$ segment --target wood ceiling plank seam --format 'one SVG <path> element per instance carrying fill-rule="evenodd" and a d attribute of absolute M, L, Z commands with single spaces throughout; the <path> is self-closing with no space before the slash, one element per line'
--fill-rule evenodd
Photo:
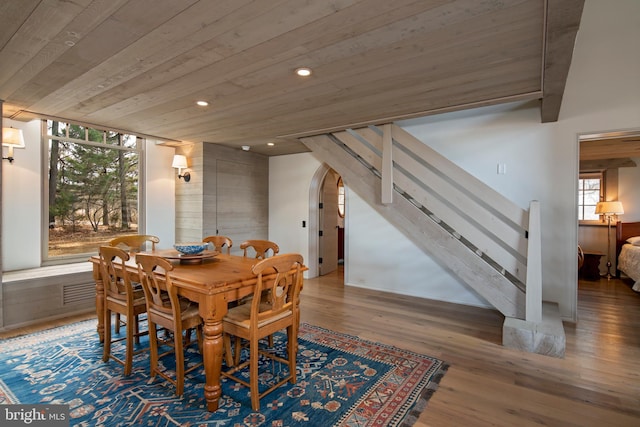
<path fill-rule="evenodd" d="M 94 1 L 71 21 L 45 46 L 24 65 L 17 74 L 12 77 L 8 82 L 2 85 L 2 90 L 11 93 L 17 90 L 39 74 L 57 58 L 65 52 L 73 47 L 82 36 L 86 34 L 110 16 L 112 12 L 118 8 L 128 0 L 105 0 L 101 1 Z"/>
<path fill-rule="evenodd" d="M 373 89 L 376 85 L 381 91 L 389 93 L 392 90 L 398 94 L 395 98 L 401 100 L 405 98 L 408 94 L 412 94 L 417 90 L 416 86 L 411 85 L 403 90 L 395 89 L 393 82 L 389 81 L 385 87 L 380 83 L 376 83 L 375 86 L 362 88 L 360 91 L 352 91 L 342 97 L 352 104 L 351 108 L 357 108 L 360 104 L 369 102 L 378 104 L 384 109 L 388 108 L 388 104 L 384 105 L 379 101 L 367 98 L 375 98 L 379 95 L 367 95 L 373 93 Z M 282 102 L 280 109 L 282 110 L 281 114 L 295 120 L 302 115 L 306 115 L 310 118 L 317 117 L 318 108 L 297 108 L 297 112 L 289 114 L 286 102 Z M 343 104 L 341 99 L 328 97 L 322 104 L 326 111 L 340 110 Z M 487 78 L 493 78 L 496 88 L 503 89 L 505 84 L 505 78 L 500 73 L 496 73 L 493 69 L 487 72 Z M 210 123 L 211 116 L 205 119 L 195 117 L 191 119 L 186 119 L 185 125 L 192 129 L 197 129 L 197 123 L 201 121 L 204 123 Z M 455 76 L 449 76 L 451 83 L 445 81 L 441 82 L 448 94 L 451 95 L 448 88 L 454 85 L 463 87 Z M 277 107 L 270 105 L 268 107 L 264 106 L 257 107 L 267 114 L 272 115 L 279 112 Z M 474 73 L 469 73 L 467 79 L 467 84 L 475 83 Z M 161 126 L 155 129 L 161 133 L 174 125 L 167 123 L 165 128 Z M 231 117 L 238 116 L 229 110 L 224 110 Z M 254 120 L 260 121 L 264 116 L 254 116 Z M 219 122 L 221 117 L 216 117 L 212 120 Z M 232 129 L 236 124 L 236 121 L 229 125 Z M 439 85 L 434 85 L 432 87 L 434 91 Z M 313 119 L 306 119 L 307 123 Z M 523 88 L 523 93 L 528 91 Z M 242 111 L 246 111 L 242 106 Z M 238 118 L 238 123 L 242 120 Z M 486 98 L 492 98 L 490 95 Z M 335 116 L 339 117 L 339 113 Z"/>
<path fill-rule="evenodd" d="M 113 120 L 133 114 L 142 110 L 148 110 L 154 108 L 161 98 L 167 94 L 160 90 L 154 90 L 154 91 L 139 95 L 117 103 L 91 113 L 85 116 L 89 118 L 95 115 Z M 208 92 L 204 89 L 186 94 L 177 90 L 175 96 L 190 100 L 191 104 L 187 108 L 192 108 L 195 100 L 203 97 Z M 164 102 L 174 106 L 176 105 L 176 99 Z M 212 104 L 211 99 L 215 102 L 220 93 L 216 93 L 210 100 Z"/>
<path fill-rule="evenodd" d="M 402 69 L 420 68 L 415 64 L 447 64 L 450 58 L 457 59 L 460 64 L 470 64 L 474 62 L 467 56 L 462 56 L 456 49 L 455 43 L 451 48 L 446 48 L 440 45 L 425 49 L 418 39 L 408 45 L 402 42 L 398 42 L 388 45 L 381 44 L 370 50 L 361 54 L 318 66 L 314 71 L 318 75 L 323 76 L 321 82 L 336 80 L 342 81 L 350 76 L 359 80 L 363 75 L 377 70 L 390 69 L 397 70 L 402 67 L 395 65 L 401 61 L 408 65 Z M 272 78 L 282 75 L 286 77 L 282 72 L 283 65 L 293 69 L 293 65 L 279 63 L 229 80 L 243 87 L 263 87 L 268 84 L 269 88 L 274 86 Z M 537 41 L 518 37 L 519 33 L 509 34 L 508 42 L 502 42 L 503 49 L 510 48 L 508 52 L 522 56 L 535 55 L 539 60 L 541 56 L 540 46 Z M 479 48 L 471 50 L 476 62 L 473 66 L 478 66 L 494 57 L 499 61 L 505 56 L 502 50 L 494 48 L 483 50 Z M 475 38 L 474 44 L 479 45 L 484 42 L 488 45 L 495 45 L 494 42 L 502 40 L 501 37 L 495 36 Z"/>
<path fill-rule="evenodd" d="M 268 4 L 270 5 L 268 8 L 263 8 L 265 9 L 260 11 L 262 12 L 268 11 L 272 11 L 274 6 L 273 2 Z M 237 28 L 233 28 L 235 29 L 230 29 L 227 33 L 231 32 L 232 33 L 238 32 Z M 265 5 L 267 4 L 266 2 L 260 2 L 255 4 Z M 68 103 L 70 102 L 66 103 L 69 105 L 73 105 L 74 103 L 75 102 Z M 220 40 L 215 43 L 220 44 Z M 78 91 L 74 89 L 74 92 L 78 92 Z M 182 77 L 180 76 L 175 76 L 178 77 Z M 75 97 L 78 98 L 78 96 Z M 77 98 L 76 101 L 77 103 Z"/>
<path fill-rule="evenodd" d="M 80 0 L 76 2 L 67 2 L 55 0 L 46 0 L 39 3 L 37 7 L 29 14 L 27 18 L 0 50 L 0 88 L 3 88 L 11 77 L 17 75 L 27 62 L 43 48 L 72 20 L 75 15 L 73 11 L 78 10 L 84 5 L 88 4 L 92 0 Z M 0 89 L 0 97 L 9 98 L 4 89 Z"/>
<path fill-rule="evenodd" d="M 332 120 L 333 126 L 329 127 L 322 127 L 323 122 L 314 121 L 305 125 L 305 131 L 300 131 L 298 118 L 291 120 L 291 125 L 287 126 L 289 122 L 283 123 L 275 118 L 269 122 L 276 122 L 277 126 L 269 127 L 263 124 L 259 128 L 243 130 L 240 136 L 237 135 L 241 132 L 235 132 L 232 134 L 226 133 L 222 130 L 211 134 L 215 136 L 220 135 L 218 138 L 208 137 L 207 141 L 212 142 L 225 141 L 223 142 L 233 143 L 244 140 L 246 133 L 253 131 L 255 136 L 261 131 L 266 133 L 271 132 L 276 132 L 290 129 L 290 134 L 281 133 L 277 136 L 288 137 L 299 135 L 304 136 L 314 135 L 343 129 L 351 127 L 363 126 L 373 124 L 379 124 L 387 122 L 447 112 L 458 111 L 464 109 L 481 107 L 503 103 L 539 99 L 541 95 L 541 92 L 527 93 L 516 96 L 511 96 L 495 99 L 487 99 L 467 104 L 454 105 L 437 109 L 425 110 L 419 111 L 417 108 L 406 113 L 398 112 L 393 115 L 382 116 L 382 112 L 376 119 L 347 122 L 343 119 Z M 195 136 L 193 139 L 198 140 Z"/>
<path fill-rule="evenodd" d="M 215 64 L 224 63 L 225 70 L 218 70 L 214 72 L 210 70 L 205 70 L 203 64 L 199 64 L 201 57 L 175 65 L 166 62 L 152 71 L 150 78 L 145 74 L 130 80 L 97 96 L 82 102 L 82 113 L 87 115 L 95 113 L 109 117 L 111 111 L 115 112 L 115 117 L 139 110 L 139 103 L 149 104 L 149 98 L 172 94 L 176 96 L 184 95 L 184 88 L 192 85 L 205 84 L 209 83 L 209 88 L 214 88 L 220 84 L 225 84 L 227 73 L 238 73 L 243 72 L 245 68 L 238 68 L 228 58 L 224 61 L 219 61 Z M 192 63 L 198 68 L 197 75 L 191 75 L 185 83 L 179 81 L 185 73 L 181 69 L 190 68 Z M 257 68 L 261 67 L 261 62 L 242 59 L 245 63 L 243 67 Z M 162 87 L 163 81 L 176 81 L 177 87 L 173 87 L 171 91 Z M 213 96 L 204 87 L 198 94 L 198 99 L 204 96 Z M 122 92 L 130 93 L 130 97 L 123 100 Z M 295 50 L 286 54 L 305 53 Z M 264 61 L 276 61 L 273 57 L 267 59 Z"/>
<path fill-rule="evenodd" d="M 148 99 L 145 98 L 144 101 L 141 99 L 140 98 L 140 102 L 146 102 L 144 103 L 148 104 Z M 132 109 L 137 110 L 140 108 L 136 106 L 136 107 Z M 128 112 L 124 112 L 125 115 L 127 115 L 130 113 Z"/>
<path fill-rule="evenodd" d="M 181 98 L 191 97 L 191 99 L 199 99 L 202 93 L 208 93 L 209 87 L 194 91 L 187 91 L 192 84 L 200 84 L 200 82 L 214 81 L 225 82 L 225 73 L 220 73 L 212 74 L 209 72 L 200 71 L 196 81 L 190 78 L 180 80 L 176 78 L 176 85 L 170 88 L 160 86 L 152 89 L 142 94 L 136 95 L 124 100 L 95 111 L 87 116 L 88 117 L 95 115 L 109 119 L 116 119 L 120 117 L 125 117 L 134 114 L 142 109 L 147 109 L 166 102 L 174 103 L 176 99 Z M 259 61 L 247 66 L 254 68 L 258 68 L 262 65 Z M 232 64 L 227 63 L 230 72 L 234 72 Z M 165 97 L 171 99 L 168 101 L 162 101 Z M 265 61 L 275 61 L 272 57 Z M 211 91 L 215 91 L 215 86 L 213 86 Z"/>
<path fill-rule="evenodd" d="M 192 10 L 197 6 L 210 8 L 212 3 L 199 1 L 184 9 L 179 13 L 127 47 L 61 88 L 36 104 L 32 108 L 62 111 L 93 97 L 98 97 L 115 84 L 120 84 L 154 68 L 160 64 L 165 63 L 182 54 L 186 50 L 190 50 L 200 45 L 219 31 L 213 21 L 193 20 L 192 14 L 202 17 L 205 10 Z M 232 5 L 237 8 L 244 4 L 236 0 L 226 0 L 227 6 Z M 220 54 L 213 52 L 212 62 L 224 58 Z M 218 4 L 216 13 L 226 14 L 228 12 Z M 171 39 L 178 40 L 171 44 Z M 190 22 L 193 24 L 184 26 Z"/>
<path fill-rule="evenodd" d="M 314 14 L 314 19 L 317 19 L 317 14 Z M 236 31 L 235 29 L 234 31 Z"/>
<path fill-rule="evenodd" d="M 396 72 L 395 74 L 397 78 L 402 80 L 406 80 L 410 79 L 410 76 L 400 74 Z M 251 102 L 255 102 L 254 100 L 258 97 L 256 93 L 251 93 L 250 98 Z M 423 80 L 429 80 L 436 76 L 425 75 Z M 363 75 L 359 75 L 359 77 L 354 75 L 354 79 L 362 81 L 363 79 Z M 407 86 L 412 86 L 418 82 L 409 81 Z M 402 64 L 398 64 L 394 69 L 403 69 Z M 233 104 L 226 103 L 227 108 L 233 108 Z M 351 82 L 347 81 L 348 85 L 351 86 L 351 84 L 356 82 Z M 413 57 L 411 60 L 413 61 Z"/>
<path fill-rule="evenodd" d="M 0 28 L 0 51 L 6 47 L 6 45 L 9 41 L 19 29 L 22 24 L 35 9 L 41 1 L 39 0 L 16 0 L 12 1 L 4 1 L 0 2 L 0 15 L 3 19 L 3 24 Z"/>
<path fill-rule="evenodd" d="M 299 28 L 307 25 L 325 16 L 329 16 L 341 9 L 353 3 L 353 0 L 334 0 L 330 2 L 311 2 L 303 3 L 298 0 L 278 1 L 276 7 L 269 9 L 264 13 L 247 20 L 241 21 L 241 24 L 236 26 L 233 31 L 229 31 L 219 37 L 219 41 L 234 53 L 238 53 Z"/>
<path fill-rule="evenodd" d="M 422 13 L 393 23 L 384 27 L 355 36 L 333 44 L 323 50 L 314 51 L 315 58 L 320 63 L 331 62 L 336 54 L 342 57 L 356 56 L 361 51 L 365 51 L 375 47 L 381 43 L 388 44 L 406 39 L 410 34 L 412 38 L 416 38 L 416 34 L 424 34 L 424 40 L 431 40 L 442 28 L 446 29 L 442 40 L 448 43 L 455 38 L 464 40 L 471 36 L 469 32 L 480 32 L 488 30 L 499 33 L 501 29 L 512 25 L 512 21 L 524 23 L 528 25 L 535 16 L 535 11 L 525 7 L 521 12 L 520 8 L 512 9 L 500 9 L 495 14 L 477 13 L 477 15 L 470 15 L 466 8 L 455 13 L 452 9 L 459 9 L 458 2 L 444 4 L 441 8 L 432 9 Z M 482 2 L 471 2 L 478 9 L 482 9 Z M 443 15 L 447 17 L 446 24 L 439 20 Z M 500 25 L 496 22 L 500 17 Z M 519 12 L 514 16 L 514 10 Z M 542 18 L 540 18 L 540 25 L 542 25 Z M 473 22 L 469 22 L 474 16 Z M 358 50 L 354 49 L 356 45 Z"/>
<path fill-rule="evenodd" d="M 319 36 L 304 45 L 310 50 L 315 50 L 334 45 L 337 41 L 342 40 L 347 36 L 352 38 L 382 27 L 388 23 L 409 18 L 417 13 L 423 13 L 451 1 L 449 0 L 429 1 L 417 0 L 395 0 L 391 3 L 387 0 L 377 0 L 373 5 L 371 1 L 362 1 L 346 9 L 340 11 L 325 20 L 319 20 L 310 25 Z"/>
<path fill-rule="evenodd" d="M 137 105 L 135 109 L 138 110 L 139 108 Z"/>
<path fill-rule="evenodd" d="M 255 99 L 261 95 L 254 93 L 250 93 L 244 98 L 248 100 L 247 102 L 255 103 Z M 257 86 L 257 90 L 262 91 L 272 89 L 274 89 L 274 85 L 264 86 Z M 407 76 L 398 75 L 398 73 L 395 73 L 399 79 L 407 80 Z M 363 80 L 363 74 L 359 74 L 358 76 L 353 76 L 357 80 Z M 289 82 L 282 83 L 284 87 L 291 86 Z M 399 64 L 400 65 L 393 68 L 395 69 L 403 69 L 402 64 Z M 428 80 L 434 76 L 425 75 L 424 78 Z M 227 104 L 227 108 L 232 108 L 232 105 Z M 275 87 L 276 91 L 281 89 L 276 86 Z M 411 58 L 410 61 L 414 61 L 414 58 Z M 482 54 L 481 57 L 486 55 Z M 268 93 L 263 95 L 269 95 Z M 224 99 L 221 100 L 224 101 Z M 181 118 L 178 119 L 181 120 Z"/>
<path fill-rule="evenodd" d="M 168 19 L 174 16 L 177 10 L 174 3 L 168 2 L 163 4 L 155 3 L 156 19 L 149 18 L 149 23 L 139 29 L 137 24 L 129 20 L 128 16 L 133 14 L 128 7 L 132 7 L 130 2 L 117 10 L 95 29 L 90 36 L 85 37 L 75 48 L 67 52 L 60 60 L 83 65 L 72 80 L 58 84 L 54 89 L 33 103 L 30 108 L 41 111 L 53 111 L 58 115 L 60 110 L 56 105 L 65 102 L 78 103 L 77 96 L 84 87 L 83 81 L 94 79 L 89 90 L 93 92 L 99 92 L 110 83 L 97 78 L 103 63 L 111 61 L 118 57 L 132 45 L 140 42 L 148 31 L 152 31 Z M 142 67 L 139 58 L 133 58 L 131 66 L 135 69 Z M 139 4 L 135 3 L 140 7 L 144 6 L 144 1 Z M 166 5 L 173 6 L 167 9 Z M 51 68 L 56 67 L 53 63 Z"/>
<path fill-rule="evenodd" d="M 93 28 L 92 32 L 79 40 L 73 48 L 65 51 L 30 81 L 21 88 L 13 97 L 16 102 L 20 102 L 34 110 L 33 105 L 66 84 L 70 80 L 77 78 L 109 57 L 118 52 L 125 46 L 138 39 L 142 34 L 158 25 L 158 21 L 164 21 L 169 16 L 173 15 L 177 2 L 170 0 L 153 0 L 153 6 L 149 11 L 143 8 L 149 0 L 141 1 L 127 2 L 99 24 Z M 144 19 L 134 25 L 136 7 L 144 12 Z M 37 82 L 46 82 L 45 86 Z"/>

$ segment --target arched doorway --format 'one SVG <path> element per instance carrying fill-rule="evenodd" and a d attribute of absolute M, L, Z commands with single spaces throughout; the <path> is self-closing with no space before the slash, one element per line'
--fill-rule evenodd
<path fill-rule="evenodd" d="M 344 236 L 345 219 L 344 210 L 344 185 L 339 174 L 327 165 L 323 164 L 318 169 L 311 180 L 309 196 L 309 258 L 307 262 L 308 269 L 308 277 L 314 277 L 335 271 L 340 260 L 340 256 L 344 257 L 344 239 L 339 237 Z"/>

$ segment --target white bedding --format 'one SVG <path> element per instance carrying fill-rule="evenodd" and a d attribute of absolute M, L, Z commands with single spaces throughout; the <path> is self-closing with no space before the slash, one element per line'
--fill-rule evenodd
<path fill-rule="evenodd" d="M 634 246 L 630 244 L 623 244 L 618 260 L 618 264 L 617 268 L 635 281 L 633 288 L 634 291 L 640 292 L 640 246 Z"/>

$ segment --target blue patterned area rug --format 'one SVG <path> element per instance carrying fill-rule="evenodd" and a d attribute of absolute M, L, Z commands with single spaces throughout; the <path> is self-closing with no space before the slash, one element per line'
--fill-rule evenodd
<path fill-rule="evenodd" d="M 144 351 L 134 357 L 134 368 L 131 376 L 123 377 L 123 367 L 113 361 L 106 363 L 101 361 L 102 347 L 98 340 L 95 319 L 24 336 L 0 341 L 0 404 L 68 404 L 72 426 L 269 426 L 409 426 L 414 423 L 445 372 L 448 365 L 437 359 L 305 324 L 300 327 L 296 385 L 285 384 L 262 399 L 260 412 L 252 412 L 247 388 L 227 379 L 222 380 L 223 395 L 217 412 L 207 412 L 203 394 L 204 373 L 197 369 L 186 377 L 184 395 L 180 398 L 174 397 L 174 387 L 160 378 L 150 379 L 148 351 Z M 268 386 L 287 366 L 275 366 L 268 357 L 264 362 L 272 373 L 260 374 L 260 386 Z M 202 360 L 195 348 L 186 355 L 190 364 Z M 286 340 L 285 334 L 276 334 L 275 339 L 276 347 Z M 113 344 L 114 352 L 123 354 L 123 344 Z M 173 369 L 168 360 L 165 366 Z M 140 345 L 147 346 L 146 338 Z"/>

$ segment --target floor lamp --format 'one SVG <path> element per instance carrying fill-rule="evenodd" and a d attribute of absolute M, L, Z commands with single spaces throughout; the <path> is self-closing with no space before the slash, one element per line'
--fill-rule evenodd
<path fill-rule="evenodd" d="M 606 217 L 608 226 L 607 233 L 608 240 L 607 249 L 607 278 L 609 281 L 611 277 L 610 270 L 612 265 L 611 261 L 610 252 L 611 247 L 610 240 L 611 220 L 614 215 L 619 215 L 624 213 L 623 207 L 621 202 L 617 201 L 606 201 L 597 203 L 595 213 L 599 215 L 603 215 Z"/>

